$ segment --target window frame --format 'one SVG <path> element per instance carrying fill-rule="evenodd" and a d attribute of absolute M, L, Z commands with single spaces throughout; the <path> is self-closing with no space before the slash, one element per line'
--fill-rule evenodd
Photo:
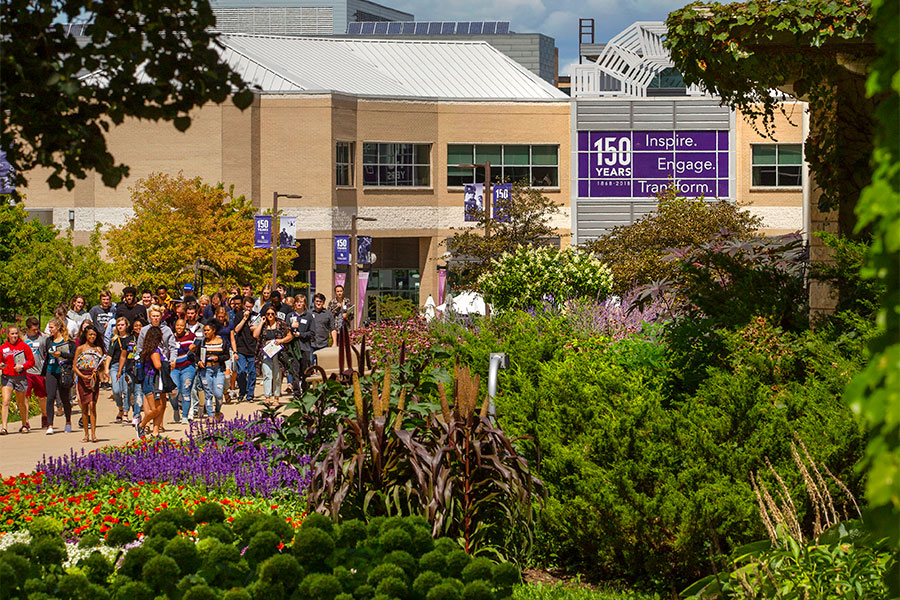
<path fill-rule="evenodd" d="M 802 189 L 804 185 L 804 178 L 803 167 L 805 160 L 803 142 L 769 142 L 767 143 L 751 143 L 750 170 L 750 189 L 756 191 L 789 190 L 793 191 Z M 794 146 L 800 149 L 800 164 L 787 163 L 781 164 L 781 149 L 785 146 Z M 775 184 L 755 183 L 755 177 L 756 169 L 765 167 L 775 169 Z M 775 161 L 771 164 L 757 163 L 755 150 L 762 147 L 775 148 Z M 781 168 L 799 168 L 800 183 L 796 184 L 781 183 Z"/>
<path fill-rule="evenodd" d="M 362 179 L 361 184 L 364 189 L 419 189 L 424 190 L 433 189 L 433 171 L 432 167 L 434 142 L 412 141 L 396 141 L 368 140 L 362 142 Z M 374 167 L 376 171 L 376 180 L 380 182 L 380 167 L 410 167 L 412 175 L 412 184 L 399 184 L 395 181 L 391 183 L 366 183 L 365 177 L 367 167 Z M 382 162 L 382 145 L 411 145 L 412 162 L 408 164 L 397 162 Z M 416 184 L 416 170 L 426 166 L 428 170 L 428 184 Z M 366 144 L 375 144 L 376 163 L 366 163 Z M 427 146 L 428 164 L 416 162 L 420 146 Z"/>
<path fill-rule="evenodd" d="M 492 162 L 492 185 L 508 180 L 514 183 L 522 179 L 508 176 L 506 169 L 527 169 L 529 186 L 537 189 L 554 190 L 560 189 L 560 144 L 550 143 L 510 143 L 496 142 L 484 143 L 462 142 L 447 142 L 446 188 L 460 189 L 467 183 L 479 183 L 483 181 L 483 175 L 479 180 L 478 173 L 483 169 L 475 168 L 460 168 L 452 165 L 465 163 L 450 163 L 450 146 L 467 146 L 471 148 L 472 163 L 477 162 L 477 149 L 479 147 L 500 146 L 501 162 L 497 164 Z M 538 147 L 552 147 L 556 149 L 556 164 L 535 164 L 534 150 Z M 541 169 L 556 169 L 556 182 L 549 185 L 534 185 L 534 168 Z M 506 163 L 506 148 L 523 147 L 527 148 L 528 163 L 524 164 Z M 451 183 L 450 177 L 467 177 L 459 174 L 451 175 L 450 169 L 465 171 L 471 171 L 472 181 L 464 181 L 460 183 Z M 495 174 L 495 168 L 500 168 L 499 176 Z"/>
<path fill-rule="evenodd" d="M 335 140 L 335 187 L 340 188 L 355 188 L 355 141 Z M 342 183 L 338 180 L 339 166 L 347 167 L 349 178 L 349 183 Z M 346 145 L 348 148 L 348 163 L 340 162 L 338 150 L 341 145 Z"/>

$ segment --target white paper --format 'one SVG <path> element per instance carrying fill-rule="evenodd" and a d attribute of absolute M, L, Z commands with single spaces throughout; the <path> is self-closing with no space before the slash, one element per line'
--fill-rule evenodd
<path fill-rule="evenodd" d="M 14 364 L 18 366 L 24 366 L 26 361 L 26 357 L 24 351 L 22 351 L 14 354 Z"/>
<path fill-rule="evenodd" d="M 272 358 L 282 349 L 281 345 L 272 340 L 264 346 L 263 351 L 268 358 Z"/>
<path fill-rule="evenodd" d="M 206 364 L 207 350 L 205 346 L 200 348 L 200 362 Z"/>

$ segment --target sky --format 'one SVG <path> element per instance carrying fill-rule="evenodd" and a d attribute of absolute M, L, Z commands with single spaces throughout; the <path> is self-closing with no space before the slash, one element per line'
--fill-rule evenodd
<path fill-rule="evenodd" d="M 636 21 L 664 21 L 670 11 L 686 5 L 691 0 L 442 0 L 376 0 L 381 4 L 412 13 L 417 21 L 510 21 L 510 30 L 519 33 L 542 33 L 554 38 L 559 52 L 559 64 L 560 74 L 567 75 L 571 66 L 578 63 L 578 32 L 579 18 L 593 18 L 595 23 L 595 43 L 603 43 Z"/>

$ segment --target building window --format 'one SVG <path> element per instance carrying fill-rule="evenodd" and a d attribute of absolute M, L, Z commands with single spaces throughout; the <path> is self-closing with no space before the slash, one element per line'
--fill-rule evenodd
<path fill-rule="evenodd" d="M 363 142 L 363 186 L 403 186 L 426 187 L 431 186 L 430 173 L 431 144 L 395 143 L 385 143 Z"/>
<path fill-rule="evenodd" d="M 448 149 L 448 157 L 447 186 L 457 186 L 484 181 L 484 168 L 462 168 L 449 165 L 483 163 L 487 161 L 491 162 L 491 179 L 493 183 L 525 181 L 529 185 L 539 187 L 559 187 L 558 164 L 558 145 L 499 145 L 449 144 Z"/>
<path fill-rule="evenodd" d="M 337 142 L 336 147 L 336 173 L 335 180 L 337 186 L 343 186 L 350 187 L 354 185 L 354 170 L 355 142 Z"/>
<path fill-rule="evenodd" d="M 752 149 L 752 187 L 798 187 L 802 185 L 802 144 L 753 144 Z"/>

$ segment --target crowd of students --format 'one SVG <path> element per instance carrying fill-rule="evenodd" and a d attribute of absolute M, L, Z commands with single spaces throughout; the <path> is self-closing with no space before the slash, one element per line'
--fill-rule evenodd
<path fill-rule="evenodd" d="M 171 405 L 174 421 L 184 423 L 200 418 L 222 418 L 222 403 L 256 401 L 256 381 L 261 378 L 264 404 L 274 405 L 282 394 L 283 380 L 288 379 L 288 392 L 298 397 L 305 388 L 303 373 L 314 361 L 314 352 L 336 342 L 337 332 L 344 321 L 352 318 L 352 310 L 339 285 L 327 307 L 325 295 L 316 293 L 309 308 L 306 295 L 287 296 L 284 286 L 264 286 L 257 298 L 249 285 L 220 290 L 210 295 L 195 296 L 193 285 L 185 284 L 181 298 L 171 298 L 165 285 L 154 292 L 125 287 L 117 304 L 109 291 L 102 292 L 99 304 L 87 310 L 85 297 L 78 295 L 58 308 L 42 333 L 37 317 L 26 318 L 24 331 L 10 325 L 6 341 L 0 347 L 2 403 L 0 435 L 6 435 L 10 403 L 14 397 L 22 420 L 19 433 L 29 433 L 28 396 L 34 393 L 41 408 L 41 427 L 50 436 L 61 429 L 54 426 L 55 418 L 64 418 L 63 432 L 72 432 L 73 388 L 81 411 L 80 427 L 84 435 L 82 442 L 96 442 L 96 408 L 101 387 L 108 387 L 119 410 L 115 421 L 133 427 L 138 437 L 163 433 L 166 407 Z"/>

